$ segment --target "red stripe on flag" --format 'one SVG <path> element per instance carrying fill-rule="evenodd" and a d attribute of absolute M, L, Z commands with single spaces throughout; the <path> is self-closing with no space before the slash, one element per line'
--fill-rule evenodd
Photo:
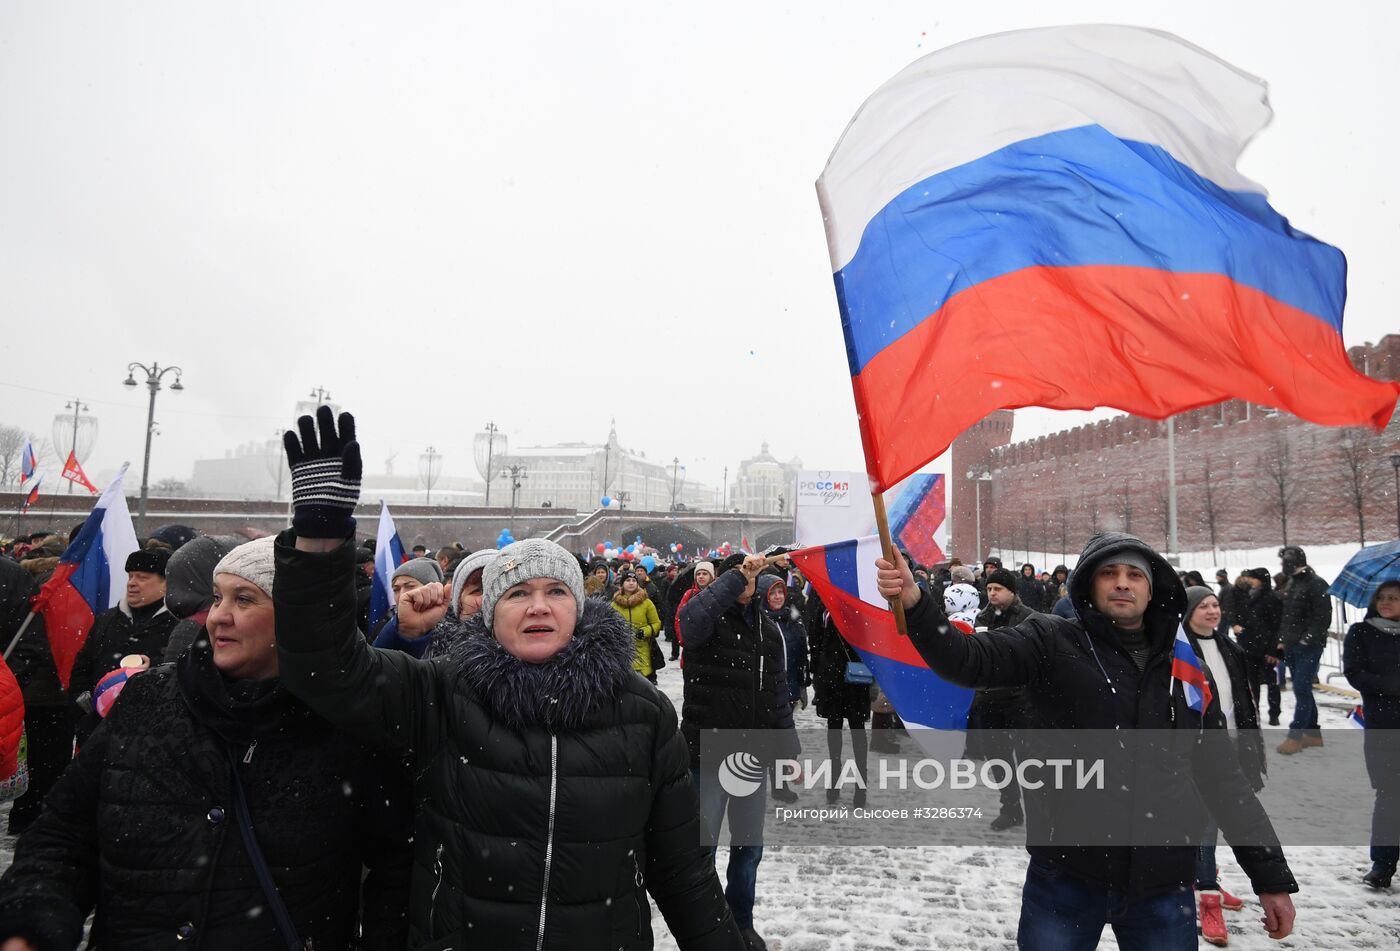
<path fill-rule="evenodd" d="M 95 620 L 92 610 L 87 601 L 71 582 L 71 576 L 77 568 L 78 564 L 61 562 L 35 599 L 34 610 L 43 616 L 47 635 L 60 683 L 67 691 L 74 661 Z"/>
<path fill-rule="evenodd" d="M 1322 320 L 1218 274 L 1169 272 L 1155 269 L 1101 265 L 1027 268 L 981 283 L 950 298 L 944 307 L 873 357 L 853 382 L 867 462 L 879 490 L 887 489 L 945 451 L 957 435 L 996 409 L 1035 406 L 1083 410 L 1103 405 L 1156 419 L 1231 398 L 1277 407 L 1318 424 L 1386 426 L 1400 394 L 1400 383 L 1371 380 L 1352 368 L 1339 335 Z M 978 354 L 996 354 L 994 361 L 973 358 Z"/>
<path fill-rule="evenodd" d="M 791 558 L 815 588 L 823 604 L 832 615 L 842 635 L 852 646 L 914 667 L 928 669 L 928 665 L 918 653 L 909 638 L 898 635 L 891 612 L 875 607 L 843 591 L 830 578 L 825 568 L 824 548 L 814 548 L 791 553 Z"/>

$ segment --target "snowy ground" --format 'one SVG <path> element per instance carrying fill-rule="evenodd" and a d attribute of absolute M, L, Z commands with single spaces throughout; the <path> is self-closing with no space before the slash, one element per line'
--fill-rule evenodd
<path fill-rule="evenodd" d="M 1018 831 L 1007 833 L 1007 847 L 867 848 L 766 848 L 759 874 L 756 927 L 775 951 L 913 951 L 917 949 L 997 949 L 1014 947 L 1026 858 Z M 1244 911 L 1226 914 L 1233 949 L 1290 948 L 1338 950 L 1395 948 L 1400 942 L 1400 889 L 1382 894 L 1365 889 L 1358 881 L 1369 865 L 1365 848 L 1291 848 L 1287 853 L 1302 890 L 1294 899 L 1299 914 L 1294 935 L 1282 943 L 1269 940 L 1258 923 L 1261 912 L 1228 848 L 1218 850 L 1224 886 L 1247 900 Z M 1354 703 L 1321 691 L 1317 694 L 1324 729 L 1346 729 L 1344 716 Z M 681 674 L 674 663 L 659 672 L 659 682 L 681 709 Z M 653 922 L 659 951 L 675 951 L 676 947 L 659 915 Z M 0 834 L 0 869 L 8 867 L 13 857 L 13 839 Z M 810 711 L 799 711 L 799 726 L 818 729 L 821 724 Z M 1291 690 L 1284 693 L 1283 723 L 1288 723 L 1292 708 Z M 1111 930 L 1105 930 L 1101 948 L 1117 948 Z M 818 805 L 814 794 L 807 791 L 799 805 Z M 727 852 L 721 848 L 718 858 L 721 879 Z M 1300 756 L 1326 756 L 1328 751 L 1309 750 Z M 1283 728 L 1265 728 L 1283 739 Z M 0 829 L 9 806 L 0 807 Z"/>
<path fill-rule="evenodd" d="M 1021 829 L 1007 833 L 1008 847 L 860 848 L 768 847 L 760 867 L 755 926 L 773 948 L 783 951 L 877 951 L 881 949 L 994 949 L 1014 947 L 1026 861 Z M 1365 848 L 1290 848 L 1287 854 L 1302 891 L 1294 897 L 1299 916 L 1293 936 L 1280 943 L 1270 940 L 1259 923 L 1261 911 L 1230 851 L 1223 844 L 1218 852 L 1224 887 L 1247 899 L 1244 911 L 1226 914 L 1231 948 L 1394 949 L 1400 942 L 1400 891 L 1376 893 L 1359 884 L 1370 865 Z M 1346 729 L 1345 714 L 1356 702 L 1318 691 L 1323 729 Z M 682 687 L 679 668 L 671 663 L 658 674 L 660 683 L 680 709 Z M 676 947 L 659 915 L 654 921 L 658 949 L 673 951 Z M 821 723 L 811 710 L 799 712 L 799 727 L 819 728 Z M 1284 693 L 1282 723 L 1288 724 L 1292 708 L 1291 688 Z M 804 792 L 799 805 L 820 805 L 814 792 Z M 1117 948 L 1111 930 L 1106 929 L 1100 947 Z M 727 851 L 721 848 L 717 861 L 722 881 Z M 1299 756 L 1329 755 L 1326 749 L 1306 751 Z M 1285 728 L 1265 728 L 1282 741 Z"/>

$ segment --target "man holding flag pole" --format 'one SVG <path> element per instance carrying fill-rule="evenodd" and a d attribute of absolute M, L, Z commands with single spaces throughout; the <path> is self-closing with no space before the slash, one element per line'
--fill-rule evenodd
<path fill-rule="evenodd" d="M 1347 265 L 1340 251 L 1294 229 L 1234 166 L 1243 147 L 1271 118 L 1264 82 L 1167 33 L 1130 27 L 1096 25 L 1023 30 L 970 40 L 920 58 L 871 95 L 847 126 L 817 184 L 883 557 L 876 560 L 878 594 L 888 598 L 900 640 L 869 610 L 862 569 L 807 573 L 824 600 L 847 601 L 849 634 L 920 677 L 918 657 L 946 680 L 969 687 L 1025 687 L 1038 713 L 1058 728 L 1193 727 L 1201 751 L 1226 742 L 1219 713 L 1192 650 L 1176 648 L 1185 591 L 1164 558 L 1130 535 L 1097 535 L 1084 547 L 1070 595 L 1082 618 L 1039 617 L 983 634 L 964 636 L 924 597 L 892 543 L 881 493 L 946 450 L 957 435 L 996 409 L 1113 407 L 1154 419 L 1232 398 L 1275 407 L 1320 424 L 1386 426 L 1400 386 L 1367 378 L 1350 365 L 1341 335 Z M 1196 948 L 1192 847 L 1032 847 L 1018 942 L 1025 948 L 1092 948 L 1108 922 L 1124 948 Z M 1232 774 L 1194 777 L 1229 840 L 1259 892 L 1271 938 L 1291 932 L 1295 884 L 1267 818 L 1236 767 Z M 1193 797 L 1194 756 L 1146 764 L 1156 775 L 1111 807 L 1136 807 L 1136 795 Z M 805 555 L 841 568 L 840 545 Z M 944 697 L 936 710 L 956 712 L 956 697 Z M 1010 351 L 1028 359 L 991 359 Z"/>

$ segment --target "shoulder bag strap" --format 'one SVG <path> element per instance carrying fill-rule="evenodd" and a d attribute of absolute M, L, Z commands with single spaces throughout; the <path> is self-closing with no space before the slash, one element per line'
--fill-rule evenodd
<path fill-rule="evenodd" d="M 229 766 L 236 815 L 245 848 L 261 886 L 278 929 L 290 951 L 303 951 L 304 946 L 298 936 L 290 915 L 277 890 L 269 868 L 257 842 L 250 813 L 239 774 L 237 760 L 231 748 L 225 745 L 225 753 Z"/>

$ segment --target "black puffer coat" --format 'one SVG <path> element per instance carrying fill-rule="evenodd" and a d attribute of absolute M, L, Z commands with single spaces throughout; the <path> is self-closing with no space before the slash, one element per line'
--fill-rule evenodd
<path fill-rule="evenodd" d="M 317 948 L 395 948 L 405 944 L 410 832 L 407 782 L 398 764 L 339 733 L 272 681 L 228 683 L 216 670 L 207 643 L 196 643 L 176 665 L 159 667 L 130 679 L 112 711 L 50 793 L 43 814 L 19 840 L 14 862 L 0 881 L 0 937 L 27 935 L 46 948 L 77 948 L 86 915 L 96 907 L 93 937 L 103 951 L 182 949 L 242 951 L 285 949 L 269 914 L 249 915 L 266 903 L 240 837 L 230 784 L 230 757 L 236 760 L 260 846 L 299 935 Z M 364 938 L 354 937 L 363 906 Z M 372 870 L 361 884 L 362 865 Z"/>
<path fill-rule="evenodd" d="M 818 716 L 825 720 L 847 719 L 851 722 L 862 724 L 870 718 L 872 695 L 870 685 L 847 683 L 845 678 L 847 662 L 860 662 L 861 658 L 845 640 L 815 590 L 808 600 L 808 616 L 812 623 L 811 666 L 814 697 Z"/>
<path fill-rule="evenodd" d="M 1266 655 L 1278 656 L 1279 630 L 1282 602 L 1271 590 L 1271 582 L 1264 582 L 1263 586 L 1246 591 L 1237 591 L 1234 599 L 1233 622 L 1242 628 L 1234 637 L 1245 654 L 1260 658 Z"/>
<path fill-rule="evenodd" d="M 1193 881 L 1198 850 L 1194 845 L 1137 847 L 1080 845 L 1072 834 L 1059 834 L 1069 816 L 1096 817 L 1104 826 L 1129 827 L 1146 816 L 1200 812 L 1194 830 L 1204 827 L 1203 798 L 1228 841 L 1265 844 L 1239 846 L 1233 851 L 1258 892 L 1292 892 L 1298 890 L 1268 819 L 1239 768 L 1215 699 L 1203 715 L 1190 709 L 1181 690 L 1172 688 L 1171 659 L 1175 634 L 1185 607 L 1185 592 L 1174 569 L 1162 557 L 1135 537 L 1116 532 L 1096 534 L 1085 546 L 1071 580 L 1071 593 L 1080 620 L 1038 614 L 1016 626 L 967 636 L 949 624 L 938 606 L 925 596 L 907 614 L 910 636 L 918 652 L 940 676 L 968 687 L 1025 686 L 1028 703 L 1051 731 L 1090 730 L 1109 737 L 1124 729 L 1150 730 L 1146 743 L 1171 735 L 1173 742 L 1132 760 L 1130 782 L 1109 782 L 1103 790 L 1047 789 L 1035 792 L 1038 809 L 1028 809 L 1030 840 L 1053 843 L 1028 847 L 1034 858 L 1080 878 L 1113 885 L 1139 897 L 1186 888 Z M 1091 603 L 1093 568 L 1123 549 L 1143 556 L 1152 567 L 1153 594 L 1144 619 L 1151 654 L 1140 672 L 1110 623 Z"/>
<path fill-rule="evenodd" d="M 633 670 L 634 633 L 609 605 L 589 598 L 572 641 L 549 661 L 531 665 L 507 653 L 476 614 L 449 656 L 422 662 L 401 652 L 371 648 L 355 629 L 354 550 L 349 543 L 325 554 L 297 551 L 293 532 L 283 532 L 275 548 L 279 653 L 283 682 L 329 718 L 367 740 L 410 752 L 413 761 L 418 809 L 409 945 L 415 951 L 446 949 L 649 949 L 653 944 L 647 893 L 656 901 L 681 949 L 733 951 L 743 946 L 708 853 L 702 849 L 698 802 L 673 709 L 664 694 Z"/>
<path fill-rule="evenodd" d="M 1364 738 L 1365 759 L 1372 787 L 1391 789 L 1400 784 L 1400 634 L 1383 631 L 1369 619 L 1349 627 L 1344 643 L 1343 663 L 1348 682 L 1361 692 L 1366 726 Z"/>
<path fill-rule="evenodd" d="M 797 754 L 799 748 L 793 728 L 792 709 L 788 694 L 782 635 L 774 622 L 761 611 L 756 597 L 745 606 L 736 602 L 746 587 L 746 580 L 738 568 L 723 571 L 716 580 L 688 600 L 678 616 L 685 647 L 683 722 L 681 727 L 689 747 L 691 765 L 698 768 L 701 761 L 700 736 L 703 730 L 777 730 L 775 753 Z"/>
<path fill-rule="evenodd" d="M 1328 582 L 1318 576 L 1311 566 L 1304 566 L 1289 579 L 1282 593 L 1282 608 L 1279 632 L 1280 641 L 1287 647 L 1312 647 L 1325 646 L 1333 616 L 1333 607 L 1328 591 Z"/>

